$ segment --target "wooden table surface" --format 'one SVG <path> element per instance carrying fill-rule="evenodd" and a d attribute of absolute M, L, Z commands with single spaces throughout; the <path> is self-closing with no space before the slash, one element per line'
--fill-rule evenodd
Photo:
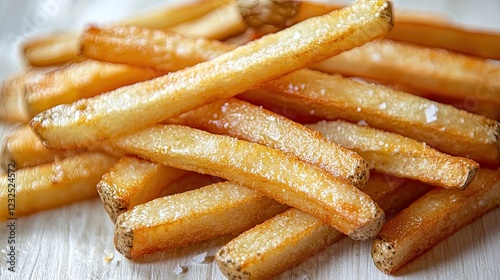
<path fill-rule="evenodd" d="M 230 240 L 232 236 L 226 236 L 207 242 L 203 242 L 169 252 L 153 255 L 148 260 L 137 262 L 127 260 L 113 248 L 113 226 L 98 199 L 95 199 L 17 219 L 16 229 L 17 257 L 16 273 L 6 271 L 8 228 L 1 223 L 0 230 L 0 279 L 225 279 L 211 258 L 222 244 Z M 500 209 L 496 209 L 469 225 L 436 246 L 406 267 L 401 270 L 397 277 L 385 275 L 376 269 L 370 257 L 371 242 L 358 242 L 345 239 L 321 252 L 307 261 L 280 275 L 275 279 L 467 279 L 500 279 Z M 156 4 L 158 0 L 141 1 L 137 0 L 124 1 L 128 6 L 119 1 L 62 0 L 44 1 L 31 0 L 25 1 L 5 0 L 0 3 L 0 62 L 0 79 L 20 70 L 21 65 L 19 55 L 15 50 L 18 46 L 19 39 L 41 32 L 65 28 L 77 28 L 90 20 L 119 18 L 135 10 Z M 499 17 L 500 1 L 483 1 L 476 5 L 474 1 L 455 0 L 429 1 L 395 1 L 398 8 L 406 5 L 443 11 L 453 11 L 455 15 L 471 23 L 500 29 Z M 205 263 L 196 263 L 192 258 L 206 252 L 209 257 Z M 184 273 L 177 275 L 173 271 L 177 265 L 187 267 Z M 39 25 L 30 27 L 22 23 L 38 21 Z"/>

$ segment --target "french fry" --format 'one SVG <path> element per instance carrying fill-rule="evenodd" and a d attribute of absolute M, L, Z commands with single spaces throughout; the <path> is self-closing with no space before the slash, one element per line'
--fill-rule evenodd
<path fill-rule="evenodd" d="M 26 123 L 30 120 L 30 116 L 26 107 L 26 103 L 24 99 L 25 91 L 25 85 L 31 81 L 36 80 L 44 75 L 49 70 L 44 68 L 45 69 L 33 69 L 26 72 L 7 79 L 3 81 L 0 90 L 0 121 L 10 123 Z"/>
<path fill-rule="evenodd" d="M 364 158 L 375 171 L 400 177 L 409 178 L 422 181 L 439 187 L 463 189 L 472 181 L 479 166 L 475 161 L 461 157 L 455 157 L 439 152 L 423 143 L 400 135 L 342 121 L 335 121 L 327 122 L 323 121 L 307 126 L 320 132 L 329 140 L 356 152 Z"/>
<path fill-rule="evenodd" d="M 355 239 L 363 240 L 375 235 L 384 221 L 384 213 L 367 195 L 360 191 L 347 181 L 337 178 L 320 168 L 302 161 L 277 150 L 258 144 L 236 139 L 228 136 L 211 134 L 207 132 L 179 125 L 160 125 L 126 136 L 109 140 L 102 144 L 158 163 L 177 168 L 216 176 L 258 191 L 282 203 L 295 207 L 318 217 L 323 221 Z"/>
<path fill-rule="evenodd" d="M 321 118 L 330 120 L 340 118 L 354 122 L 364 121 L 372 127 L 400 134 L 428 144 L 438 150 L 453 155 L 467 157 L 479 162 L 498 164 L 500 160 L 499 144 L 500 140 L 500 124 L 493 120 L 416 96 L 377 85 L 369 84 L 335 75 L 330 75 L 310 70 L 300 70 L 262 85 L 262 89 L 248 91 L 239 97 L 257 104 L 275 104 L 293 109 L 300 113 L 314 115 Z"/>
<path fill-rule="evenodd" d="M 169 119 L 167 123 L 179 124 L 201 129 L 208 131 L 212 133 L 229 135 L 240 139 L 258 143 L 287 153 L 296 156 L 306 162 L 317 165 L 336 176 L 348 180 L 356 187 L 364 186 L 369 176 L 369 171 L 366 162 L 357 154 L 330 142 L 320 134 L 286 118 L 246 102 L 232 98 L 215 102 L 182 114 L 178 117 Z"/>
<path fill-rule="evenodd" d="M 158 197 L 162 190 L 172 183 L 189 173 L 187 171 L 181 170 L 150 162 L 132 157 L 123 157 L 105 174 L 97 185 L 97 191 L 106 211 L 114 223 L 119 215 L 135 206 L 146 202 Z"/>
<path fill-rule="evenodd" d="M 344 237 L 340 232 L 325 224 L 315 217 L 296 209 L 292 208 L 241 234 L 220 249 L 216 255 L 217 264 L 225 276 L 229 279 L 269 279 L 273 276 L 305 260 Z M 398 211 L 406 206 L 429 190 L 430 186 L 417 182 L 410 185 L 405 181 L 374 173 L 363 190 L 369 194 L 385 211 L 390 212 Z"/>
<path fill-rule="evenodd" d="M 78 35 L 71 33 L 64 33 L 62 34 L 56 34 L 46 37 L 32 39 L 23 45 L 23 53 L 25 58 L 30 65 L 36 67 L 42 67 L 58 65 L 62 65 L 69 62 L 76 62 L 80 60 Z M 193 20 L 204 15 L 212 10 L 229 2 L 225 0 L 215 1 L 202 1 L 195 3 L 173 7 L 171 6 L 166 9 L 157 10 L 146 14 L 121 21 L 119 24 L 133 25 L 151 28 L 169 28 L 187 21 Z"/>
<path fill-rule="evenodd" d="M 137 206 L 119 216 L 116 223 L 115 232 L 115 245 L 118 251 L 128 258 L 139 259 L 149 254 L 182 246 L 199 241 L 206 240 L 225 234 L 237 234 L 285 210 L 287 206 L 278 203 L 259 193 L 230 182 L 220 182 L 199 189 L 160 198 L 151 201 Z"/>
<path fill-rule="evenodd" d="M 323 16 L 309 19 L 279 32 L 263 37 L 206 62 L 148 81 L 121 88 L 93 98 L 78 101 L 69 105 L 61 105 L 43 112 L 36 116 L 30 123 L 37 133 L 51 148 L 73 148 L 115 136 L 136 131 L 212 101 L 230 97 L 247 89 L 346 50 L 385 35 L 391 27 L 391 7 L 386 1 L 364 1 L 360 0 L 348 7 Z M 293 43 L 297 47 L 293 48 L 288 47 Z M 262 67 L 266 67 L 266 71 L 262 71 Z"/>
<path fill-rule="evenodd" d="M 379 235 L 374 239 L 372 249 L 372 257 L 376 266 L 385 273 L 392 274 L 439 242 L 443 240 L 474 220 L 500 205 L 500 170 L 480 169 L 476 177 L 466 190 L 454 190 L 436 189 L 431 191 L 413 203 L 385 225 Z"/>
<path fill-rule="evenodd" d="M 130 66 L 99 62 L 90 60 L 85 60 L 80 62 L 71 64 L 65 67 L 46 74 L 34 81 L 25 84 L 26 104 L 29 114 L 32 117 L 41 112 L 61 104 L 68 104 L 83 98 L 88 98 L 117 88 L 163 75 L 164 73 L 152 70 L 153 69 L 138 68 Z"/>
<path fill-rule="evenodd" d="M 2 161 L 14 163 L 18 168 L 22 168 L 35 166 L 40 164 L 47 163 L 67 157 L 79 152 L 76 150 L 59 150 L 47 149 L 34 133 L 28 125 L 24 125 L 19 127 L 18 127 L 6 138 L 5 145 L 2 152 Z"/>
<path fill-rule="evenodd" d="M 97 153 L 83 153 L 70 157 L 66 158 L 60 161 L 17 170 L 15 174 L 15 194 L 9 192 L 7 187 L 12 182 L 7 175 L 1 176 L 0 181 L 3 187 L 0 190 L 0 205 L 3 209 L 0 213 L 0 219 L 4 220 L 13 214 L 17 217 L 69 204 L 91 198 L 98 197 L 95 188 L 101 177 L 115 162 L 116 158 L 108 155 Z M 11 205 L 13 200 L 16 205 Z"/>
<path fill-rule="evenodd" d="M 377 40 L 338 55 L 312 66 L 311 68 L 330 73 L 339 73 L 343 75 L 362 77 L 387 82 L 394 81 L 421 91 L 431 93 L 440 97 L 457 98 L 455 99 L 475 98 L 483 102 L 492 102 L 500 106 L 500 65 L 483 59 L 456 53 L 441 49 L 434 49 L 387 40 Z"/>

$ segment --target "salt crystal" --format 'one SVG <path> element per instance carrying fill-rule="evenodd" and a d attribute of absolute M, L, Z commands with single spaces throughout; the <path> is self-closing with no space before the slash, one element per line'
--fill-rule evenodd
<path fill-rule="evenodd" d="M 382 103 L 377 107 L 381 110 L 385 110 L 387 108 L 387 104 L 384 102 Z"/>
<path fill-rule="evenodd" d="M 356 124 L 363 126 L 369 126 L 367 122 L 365 120 L 361 120 Z"/>
<path fill-rule="evenodd" d="M 192 259 L 194 263 L 198 263 L 199 264 L 204 262 L 205 261 L 207 256 L 207 252 L 203 252 L 205 253 L 202 253 L 193 257 Z"/>
<path fill-rule="evenodd" d="M 437 106 L 433 104 L 431 104 L 431 106 L 425 109 L 426 118 L 426 122 L 429 123 L 436 121 L 438 119 L 437 117 L 437 113 L 439 110 Z"/>
<path fill-rule="evenodd" d="M 186 272 L 187 268 L 179 265 L 178 265 L 174 268 L 173 272 L 177 275 L 178 275 L 182 274 Z"/>

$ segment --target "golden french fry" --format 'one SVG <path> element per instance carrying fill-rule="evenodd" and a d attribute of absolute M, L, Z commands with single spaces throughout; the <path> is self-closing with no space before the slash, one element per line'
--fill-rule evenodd
<path fill-rule="evenodd" d="M 105 174 L 97 185 L 97 191 L 103 203 L 105 209 L 113 222 L 115 222 L 118 216 L 122 213 L 133 208 L 135 206 L 146 202 L 158 197 L 162 190 L 172 183 L 188 173 L 188 171 L 181 170 L 150 162 L 132 157 L 123 157 Z"/>
<path fill-rule="evenodd" d="M 499 170 L 480 169 L 472 183 L 464 190 L 454 190 L 436 189 L 431 191 L 413 203 L 385 225 L 373 242 L 372 255 L 375 264 L 383 273 L 392 274 L 439 242 L 500 204 L 500 174 Z"/>
<path fill-rule="evenodd" d="M 115 162 L 116 158 L 108 155 L 97 153 L 82 153 L 56 162 L 20 169 L 15 172 L 15 181 L 10 181 L 8 175 L 0 176 L 0 184 L 5 187 L 0 188 L 0 205 L 4 210 L 0 211 L 0 219 L 4 220 L 8 217 L 13 216 L 21 216 L 44 210 L 61 206 L 91 198 L 98 197 L 95 188 L 101 177 Z M 8 191 L 11 189 L 8 184 L 15 184 L 15 194 Z M 12 212 L 9 211 L 13 208 Z"/>
<path fill-rule="evenodd" d="M 457 98 L 463 99 L 468 98 L 474 98 L 483 102 L 493 102 L 500 106 L 500 66 L 490 61 L 441 49 L 433 49 L 420 46 L 400 43 L 389 40 L 377 40 L 338 55 L 312 66 L 312 68 L 330 73 L 339 73 L 344 75 L 368 78 L 390 83 L 392 81 L 414 88 L 420 91 L 431 93 L 440 97 Z"/>
<path fill-rule="evenodd" d="M 466 158 L 450 156 L 431 148 L 424 143 L 399 135 L 364 126 L 354 124 L 343 121 L 323 121 L 307 126 L 320 132 L 329 140 L 356 152 L 364 158 L 375 171 L 400 177 L 409 178 L 417 180 L 441 187 L 463 189 L 472 181 L 480 164 Z"/>
<path fill-rule="evenodd" d="M 27 123 L 30 119 L 29 113 L 26 107 L 25 96 L 25 85 L 31 81 L 35 81 L 44 75 L 49 69 L 42 68 L 44 69 L 33 69 L 26 72 L 4 80 L 0 88 L 0 121 L 11 123 Z"/>
<path fill-rule="evenodd" d="M 128 258 L 137 259 L 152 253 L 167 250 L 199 241 L 206 240 L 225 234 L 237 234 L 285 210 L 287 206 L 278 203 L 257 192 L 230 182 L 221 182 L 198 189 L 156 199 L 137 206 L 119 216 L 116 223 L 115 232 L 115 244 L 118 251 Z"/>
<path fill-rule="evenodd" d="M 183 33 L 178 34 L 173 32 L 149 29 L 132 26 L 120 26 L 109 28 L 101 28 L 93 26 L 89 26 L 82 32 L 81 39 L 81 52 L 83 56 L 102 61 L 124 64 L 141 67 L 153 67 L 161 71 L 171 72 L 209 60 L 235 48 L 235 46 L 229 45 L 218 41 L 201 38 L 186 38 Z M 142 43 L 146 40 L 148 44 Z"/>
<path fill-rule="evenodd" d="M 292 208 L 241 234 L 220 249 L 216 255 L 216 261 L 223 274 L 230 279 L 267 279 L 303 261 L 344 237 L 340 232 L 325 224 L 315 217 L 296 209 Z M 400 210 L 429 190 L 430 186 L 418 183 L 407 186 L 408 182 L 394 178 L 375 173 L 370 179 L 363 191 L 367 192 L 385 211 L 392 212 Z"/>
<path fill-rule="evenodd" d="M 15 164 L 17 168 L 22 168 L 35 166 L 40 164 L 47 163 L 67 157 L 79 152 L 76 150 L 59 150 L 47 149 L 34 133 L 28 125 L 24 125 L 15 129 L 6 139 L 2 154 L 2 161 L 7 162 L 11 162 Z"/>
<path fill-rule="evenodd" d="M 36 132 L 52 148 L 73 148 L 115 136 L 136 131 L 212 101 L 230 97 L 260 83 L 271 80 L 299 68 L 385 35 L 391 27 L 392 12 L 388 3 L 384 1 L 364 1 L 360 0 L 348 7 L 323 16 L 309 19 L 279 32 L 263 37 L 206 62 L 145 82 L 139 83 L 88 99 L 78 101 L 69 105 L 61 105 L 43 112 L 36 116 L 30 123 Z M 292 41 L 295 47 L 290 48 Z M 261 71 L 264 66 L 267 71 Z"/>
<path fill-rule="evenodd" d="M 54 71 L 46 74 L 34 81 L 29 82 L 25 84 L 26 106 L 31 117 L 43 111 L 61 104 L 67 104 L 83 98 L 87 98 L 124 86 L 151 79 L 151 78 L 160 76 L 164 73 L 149 69 L 132 67 L 133 66 L 106 63 L 89 60 L 85 60 Z"/>
<path fill-rule="evenodd" d="M 78 35 L 71 33 L 64 33 L 62 34 L 57 34 L 46 37 L 32 39 L 23 45 L 23 52 L 24 56 L 30 65 L 37 67 L 60 65 L 70 62 L 75 62 L 80 60 Z M 170 6 L 165 9 L 158 10 L 139 16 L 119 22 L 121 24 L 141 26 L 151 28 L 168 28 L 187 21 L 193 20 L 204 15 L 212 10 L 229 2 L 225 0 L 215 1 L 202 1 L 194 3 L 177 6 Z"/>
<path fill-rule="evenodd" d="M 217 176 L 256 190 L 276 200 L 317 216 L 326 223 L 347 234 L 352 238 L 362 240 L 369 238 L 377 233 L 384 220 L 384 213 L 367 195 L 360 191 L 347 181 L 333 176 L 317 166 L 306 163 L 293 156 L 288 155 L 283 152 L 258 144 L 236 139 L 228 136 L 211 134 L 207 132 L 179 125 L 159 125 L 130 135 L 108 140 L 103 145 L 145 158 L 158 163 L 177 168 Z"/>
<path fill-rule="evenodd" d="M 218 101 L 184 113 L 177 117 L 169 119 L 167 123 L 179 124 L 201 129 L 208 131 L 212 133 L 229 135 L 240 139 L 258 143 L 287 153 L 295 156 L 306 162 L 316 165 L 337 176 L 350 181 L 356 187 L 364 186 L 369 176 L 368 166 L 361 156 L 336 144 L 331 143 L 320 134 L 284 117 L 246 102 L 234 98 Z"/>
<path fill-rule="evenodd" d="M 314 115 L 328 120 L 340 118 L 355 122 L 364 121 L 370 126 L 403 135 L 428 144 L 438 150 L 454 155 L 468 157 L 479 162 L 497 164 L 500 160 L 500 124 L 493 120 L 416 96 L 378 85 L 369 84 L 335 75 L 331 75 L 311 70 L 299 70 L 262 85 L 265 90 L 254 90 L 248 91 L 240 97 L 253 103 L 276 104 L 290 108 L 301 113 Z"/>

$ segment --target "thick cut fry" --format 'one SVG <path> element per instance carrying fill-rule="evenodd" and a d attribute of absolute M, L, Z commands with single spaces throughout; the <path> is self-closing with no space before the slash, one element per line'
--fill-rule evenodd
<path fill-rule="evenodd" d="M 218 41 L 201 38 L 186 38 L 183 33 L 178 33 L 137 27 L 133 26 L 121 26 L 103 29 L 95 26 L 89 26 L 83 32 L 81 36 L 81 51 L 84 56 L 101 61 L 125 64 L 141 67 L 152 67 L 162 71 L 171 72 L 212 59 L 227 51 L 233 50 L 236 46 L 229 45 Z M 145 40 L 149 44 L 143 44 Z"/>
<path fill-rule="evenodd" d="M 342 121 L 335 121 L 329 122 L 323 121 L 307 126 L 320 132 L 329 140 L 358 153 L 368 162 L 370 167 L 375 171 L 400 177 L 415 179 L 441 187 L 463 189 L 472 181 L 479 166 L 475 161 L 461 157 L 455 157 L 439 152 L 423 143 L 397 134 L 387 132 L 364 126 L 357 125 Z"/>
<path fill-rule="evenodd" d="M 326 72 L 368 78 L 385 82 L 395 81 L 407 86 L 442 97 L 466 99 L 464 98 L 474 98 L 484 102 L 493 102 L 500 106 L 500 65 L 489 61 L 440 49 L 432 49 L 419 46 L 400 43 L 388 40 L 377 40 L 338 55 L 312 66 L 312 68 Z"/>
<path fill-rule="evenodd" d="M 51 70 L 45 69 L 35 69 L 27 72 L 7 79 L 3 81 L 0 90 L 0 121 L 11 123 L 27 123 L 31 118 L 26 107 L 25 96 L 25 85 L 31 81 L 35 81 Z"/>
<path fill-rule="evenodd" d="M 115 227 L 115 244 L 118 251 L 128 258 L 136 259 L 141 258 L 148 254 L 167 250 L 199 241 L 206 240 L 225 234 L 236 234 L 248 229 L 285 210 L 287 206 L 278 203 L 257 192 L 230 182 L 222 182 L 191 191 L 155 199 L 151 201 L 137 206 L 119 216 Z"/>
<path fill-rule="evenodd" d="M 97 190 L 102 201 L 105 209 L 114 223 L 119 215 L 135 206 L 146 202 L 158 197 L 162 190 L 172 183 L 188 173 L 188 171 L 181 170 L 150 162 L 132 157 L 122 157 L 102 178 L 102 179 L 97 185 Z"/>
<path fill-rule="evenodd" d="M 89 60 L 86 60 L 81 62 L 72 64 L 68 66 L 44 75 L 35 81 L 29 82 L 25 85 L 26 103 L 31 117 L 43 111 L 61 104 L 68 104 L 83 98 L 89 98 L 110 90 L 150 79 L 165 74 L 150 69 L 138 68 L 126 65 L 120 65 Z"/>
<path fill-rule="evenodd" d="M 79 53 L 79 42 L 77 34 L 65 33 L 37 39 L 32 39 L 23 46 L 23 52 L 26 59 L 30 65 L 37 67 L 60 65 L 70 62 L 75 62 L 80 60 Z M 206 14 L 216 8 L 230 2 L 225 0 L 218 1 L 202 1 L 185 5 L 176 6 L 172 6 L 143 15 L 132 18 L 119 22 L 119 24 L 132 25 L 153 28 L 168 28 L 197 18 Z"/>
<path fill-rule="evenodd" d="M 314 115 L 326 119 L 335 119 L 340 118 L 355 122 L 364 121 L 373 127 L 400 134 L 428 144 L 441 151 L 454 155 L 468 157 L 479 162 L 497 164 L 500 160 L 500 124 L 493 120 L 416 96 L 377 85 L 369 84 L 335 75 L 330 75 L 310 70 L 300 70 L 262 85 L 264 90 L 253 90 L 238 96 L 253 103 L 273 104 L 288 107 L 301 113 Z"/>
<path fill-rule="evenodd" d="M 79 152 L 76 150 L 59 150 L 47 149 L 34 133 L 28 125 L 24 125 L 15 129 L 7 138 L 5 143 L 5 147 L 3 147 L 2 157 L 2 161 L 7 162 L 13 162 L 17 168 L 22 168 L 34 166 L 45 163 L 47 163 L 67 157 Z"/>
<path fill-rule="evenodd" d="M 439 242 L 500 204 L 500 170 L 494 170 L 480 169 L 474 180 L 466 190 L 454 190 L 436 189 L 431 191 L 415 202 L 386 224 L 373 242 L 372 251 L 372 256 L 376 266 L 385 273 L 392 274 Z"/>
<path fill-rule="evenodd" d="M 170 184 L 164 189 L 161 192 L 158 197 L 161 197 L 175 194 L 197 189 L 206 186 L 216 183 L 225 181 L 221 179 L 213 176 L 193 172 L 189 172 L 188 174 L 182 177 L 174 182 Z"/>
<path fill-rule="evenodd" d="M 279 32 L 263 37 L 206 62 L 145 82 L 126 87 L 89 99 L 81 100 L 69 105 L 62 105 L 39 114 L 30 122 L 33 128 L 50 147 L 59 148 L 73 148 L 118 135 L 133 132 L 212 101 L 230 97 L 260 83 L 271 80 L 287 73 L 377 38 L 385 35 L 391 27 L 392 12 L 388 3 L 384 1 L 364 1 L 360 0 L 347 8 L 319 17 L 309 19 Z M 262 71 L 262 67 L 266 67 L 266 71 Z"/>
<path fill-rule="evenodd" d="M 115 139 L 111 139 L 102 144 L 145 158 L 158 163 L 177 168 L 212 175 L 229 180 L 258 191 L 282 203 L 287 204 L 314 215 L 355 239 L 363 240 L 375 235 L 379 230 L 384 220 L 384 213 L 367 195 L 357 189 L 347 181 L 335 177 L 317 166 L 303 162 L 297 158 L 286 154 L 280 151 L 258 144 L 236 139 L 228 136 L 218 135 L 179 125 L 159 125 L 130 135 Z"/>
<path fill-rule="evenodd" d="M 226 277 L 230 279 L 269 279 L 273 276 L 303 261 L 344 237 L 340 232 L 325 224 L 315 217 L 296 209 L 292 208 L 241 234 L 220 249 L 216 255 L 217 264 Z M 409 186 L 404 181 L 379 174 L 373 174 L 363 191 L 367 192 L 386 211 L 392 212 L 400 210 L 425 193 L 431 187 L 420 183 Z M 402 192 L 406 196 L 401 196 Z"/>
<path fill-rule="evenodd" d="M 240 139 L 258 143 L 269 147 L 274 148 L 295 156 L 307 162 L 317 165 L 334 175 L 350 181 L 357 187 L 364 186 L 369 176 L 368 166 L 361 156 L 336 144 L 331 143 L 320 134 L 286 118 L 241 100 L 229 99 L 215 102 L 187 112 L 176 118 L 168 119 L 169 123 L 181 124 L 208 131 L 212 133 L 229 135 Z"/>
<path fill-rule="evenodd" d="M 3 209 L 0 212 L 0 219 L 4 220 L 11 215 L 9 209 L 13 209 L 14 216 L 21 216 L 91 198 L 97 197 L 96 186 L 103 174 L 109 170 L 116 160 L 116 158 L 104 154 L 94 153 L 82 153 L 62 160 L 57 162 L 17 170 L 15 174 L 15 195 L 8 191 L 12 182 L 7 175 L 0 177 L 0 181 L 2 188 L 0 188 L 0 205 Z M 14 200 L 15 206 L 9 206 Z"/>

